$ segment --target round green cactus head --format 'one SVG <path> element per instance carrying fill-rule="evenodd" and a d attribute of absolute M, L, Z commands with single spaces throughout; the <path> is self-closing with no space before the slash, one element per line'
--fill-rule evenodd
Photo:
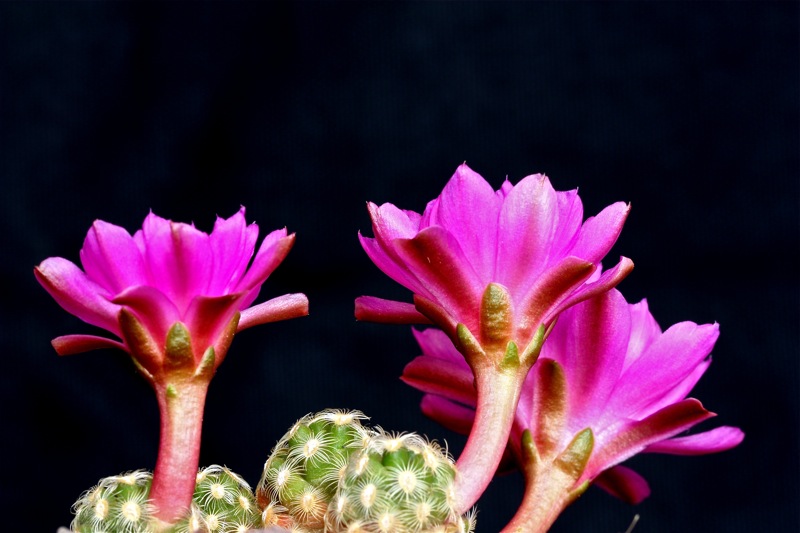
<path fill-rule="evenodd" d="M 298 421 L 276 445 L 266 463 L 256 493 L 258 504 L 261 509 L 274 509 L 276 505 L 284 507 L 292 525 L 310 531 L 322 531 L 329 502 L 334 498 L 340 479 L 348 464 L 350 456 L 364 447 L 373 433 L 360 422 L 367 418 L 358 411 L 327 410 L 307 415 Z"/>
<path fill-rule="evenodd" d="M 413 433 L 394 435 L 382 433 L 373 436 L 364 448 L 352 456 L 339 485 L 336 496 L 326 515 L 329 530 L 340 532 L 400 533 L 437 532 L 471 532 L 474 525 L 472 516 L 459 517 L 453 506 L 453 483 L 456 473 L 453 460 L 441 447 Z"/>

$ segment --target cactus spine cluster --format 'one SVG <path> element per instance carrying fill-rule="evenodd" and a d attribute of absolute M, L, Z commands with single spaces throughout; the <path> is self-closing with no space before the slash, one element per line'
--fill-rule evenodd
<path fill-rule="evenodd" d="M 263 511 L 263 524 L 284 526 L 294 533 L 466 533 L 474 529 L 473 515 L 459 516 L 452 507 L 452 487 L 456 472 L 452 458 L 440 447 L 415 434 L 391 435 L 380 429 L 367 428 L 360 422 L 366 418 L 361 412 L 326 411 L 304 417 L 279 441 L 265 465 L 263 474 L 256 491 L 257 500 Z"/>
<path fill-rule="evenodd" d="M 152 533 L 165 530 L 154 518 L 155 508 L 148 500 L 153 475 L 145 470 L 102 479 L 96 486 L 83 494 L 73 507 L 75 515 L 70 528 L 76 533 Z M 175 525 L 166 530 L 170 533 L 241 533 L 261 526 L 261 516 L 250 486 L 240 477 L 225 467 L 214 465 L 199 470 L 192 504 L 186 516 Z"/>
<path fill-rule="evenodd" d="M 367 417 L 357 411 L 345 411 L 332 410 L 307 415 L 298 421 L 277 444 L 265 465 L 263 474 L 256 490 L 256 496 L 259 504 L 265 511 L 264 522 L 278 525 L 298 527 L 308 531 L 324 531 L 324 521 L 328 506 L 335 496 L 339 481 L 347 466 L 351 455 L 364 447 L 373 432 L 360 423 Z"/>

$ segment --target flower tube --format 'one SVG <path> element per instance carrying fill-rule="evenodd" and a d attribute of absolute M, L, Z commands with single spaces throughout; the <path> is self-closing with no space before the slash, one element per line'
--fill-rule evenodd
<path fill-rule="evenodd" d="M 544 346 L 539 359 L 526 381 L 515 415 L 508 447 L 510 460 L 526 475 L 526 494 L 519 512 L 505 531 L 545 532 L 563 509 L 592 483 L 633 504 L 649 496 L 649 485 L 640 475 L 619 463 L 642 452 L 692 455 L 720 452 L 738 445 L 745 435 L 739 428 L 724 426 L 692 435 L 675 437 L 714 415 L 687 395 L 710 365 L 710 352 L 718 336 L 718 325 L 681 322 L 662 332 L 648 310 L 646 301 L 631 305 L 614 289 L 563 312 Z M 426 393 L 421 404 L 425 414 L 454 430 L 467 433 L 475 416 L 476 392 L 471 385 L 472 373 L 444 333 L 432 328 L 415 334 L 424 354 L 407 365 L 402 380 Z"/>
<path fill-rule="evenodd" d="M 614 268 L 597 275 L 599 264 L 617 239 L 630 207 L 620 202 L 610 205 L 596 216 L 583 221 L 583 207 L 576 191 L 557 192 L 543 174 L 528 176 L 515 185 L 506 180 L 497 192 L 480 176 L 463 163 L 438 197 L 429 203 L 422 214 L 400 209 L 391 204 L 368 204 L 375 238 L 360 236 L 362 246 L 376 267 L 413 292 L 413 304 L 364 296 L 356 300 L 356 317 L 361 320 L 400 323 L 431 323 L 441 328 L 451 339 L 474 373 L 478 391 L 476 423 L 464 452 L 458 461 L 459 476 L 455 484 L 460 513 L 473 505 L 494 475 L 507 440 L 524 378 L 535 361 L 549 329 L 562 311 L 618 284 L 633 269 L 630 259 L 622 258 Z"/>
<path fill-rule="evenodd" d="M 81 334 L 58 337 L 51 342 L 60 356 L 111 347 L 128 351 L 136 366 L 156 391 L 161 417 L 161 441 L 150 495 L 161 521 L 172 524 L 190 506 L 198 464 L 202 416 L 208 384 L 226 354 L 235 333 L 254 325 L 306 315 L 309 304 L 304 294 L 289 294 L 252 306 L 264 282 L 285 257 L 295 240 L 284 228 L 268 234 L 254 256 L 259 226 L 247 223 L 243 207 L 229 219 L 218 218 L 210 235 L 198 230 L 192 225 L 172 222 L 150 213 L 133 237 L 124 228 L 99 220 L 89 230 L 80 253 L 83 270 L 69 260 L 57 257 L 48 258 L 33 270 L 38 281 L 64 309 L 81 319 L 110 332 L 117 339 Z"/>

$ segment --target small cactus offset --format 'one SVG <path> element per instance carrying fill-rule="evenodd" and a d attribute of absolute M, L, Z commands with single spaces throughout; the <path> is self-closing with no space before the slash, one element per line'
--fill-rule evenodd
<path fill-rule="evenodd" d="M 135 471 L 126 474 L 104 478 L 94 487 L 83 494 L 73 506 L 74 518 L 70 527 L 76 533 L 118 532 L 123 533 L 149 533 L 155 531 L 152 524 L 154 509 L 148 500 L 153 475 L 145 471 Z"/>
<path fill-rule="evenodd" d="M 261 514 L 256 504 L 252 489 L 240 476 L 223 466 L 213 465 L 202 469 L 198 472 L 192 505 L 188 516 L 175 527 L 175 533 L 185 533 L 200 531 L 211 533 L 241 533 L 261 526 Z"/>
<path fill-rule="evenodd" d="M 165 526 L 155 518 L 156 507 L 148 500 L 152 481 L 152 474 L 143 470 L 102 479 L 98 485 L 83 494 L 73 506 L 75 517 L 71 524 L 71 530 L 76 533 L 153 533 L 157 532 L 178 533 L 240 533 L 262 526 L 261 515 L 250 487 L 243 479 L 225 467 L 214 465 L 199 470 L 192 504 L 185 518 L 172 526 Z"/>
<path fill-rule="evenodd" d="M 381 432 L 372 437 L 366 446 L 352 457 L 341 481 L 334 501 L 326 515 L 327 531 L 349 533 L 467 533 L 474 529 L 474 515 L 459 516 L 452 506 L 452 489 L 456 471 L 453 461 L 441 447 L 413 433 L 392 435 Z"/>
<path fill-rule="evenodd" d="M 364 448 L 372 432 L 361 423 L 366 417 L 358 411 L 325 410 L 319 413 L 307 415 L 298 421 L 276 445 L 265 465 L 263 474 L 256 491 L 256 498 L 264 513 L 263 521 L 265 525 L 280 525 L 299 532 L 321 532 L 325 530 L 324 522 L 329 502 L 333 500 L 341 477 L 346 469 L 351 455 Z"/>

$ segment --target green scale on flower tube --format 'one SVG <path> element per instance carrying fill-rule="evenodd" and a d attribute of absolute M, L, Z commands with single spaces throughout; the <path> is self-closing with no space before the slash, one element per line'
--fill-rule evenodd
<path fill-rule="evenodd" d="M 258 505 L 268 515 L 272 516 L 274 509 L 284 509 L 282 516 L 264 521 L 276 524 L 288 525 L 312 532 L 324 531 L 324 518 L 329 502 L 333 500 L 341 477 L 347 466 L 351 455 L 364 447 L 373 432 L 360 423 L 367 417 L 357 411 L 330 410 L 307 415 L 297 422 L 275 447 L 265 465 L 263 474 L 256 491 Z"/>

